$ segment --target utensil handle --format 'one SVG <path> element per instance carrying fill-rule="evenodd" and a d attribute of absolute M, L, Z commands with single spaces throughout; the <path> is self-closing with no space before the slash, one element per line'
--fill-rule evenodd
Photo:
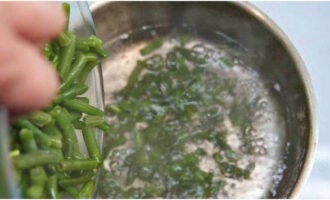
<path fill-rule="evenodd" d="M 0 198 L 19 198 L 19 195 L 16 189 L 15 190 L 16 186 L 14 182 L 14 177 L 11 162 L 9 156 L 10 142 L 8 137 L 9 131 L 9 125 L 8 114 L 7 109 L 3 106 L 0 105 L 0 187 Z"/>

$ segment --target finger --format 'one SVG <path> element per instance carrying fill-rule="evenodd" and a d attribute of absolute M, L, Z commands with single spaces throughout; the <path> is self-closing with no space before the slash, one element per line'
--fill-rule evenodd
<path fill-rule="evenodd" d="M 47 61 L 42 57 L 37 48 L 26 42 L 18 38 L 14 38 L 9 36 L 3 36 L 5 34 L 0 34 L 2 37 L 0 37 L 0 61 L 0 104 L 7 106 L 10 110 L 20 112 L 25 112 L 47 106 L 51 101 L 56 92 L 58 85 L 58 79 L 55 72 Z"/>
<path fill-rule="evenodd" d="M 60 4 L 56 2 L 2 2 L 2 16 L 1 16 L 4 20 L 10 27 L 16 31 L 23 37 L 33 42 L 39 43 L 43 43 L 55 37 L 63 30 L 65 23 L 65 17 L 64 13 Z"/>

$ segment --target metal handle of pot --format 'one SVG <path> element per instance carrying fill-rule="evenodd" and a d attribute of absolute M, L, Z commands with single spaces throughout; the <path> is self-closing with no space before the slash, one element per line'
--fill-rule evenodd
<path fill-rule="evenodd" d="M 4 106 L 0 106 L 0 186 L 1 184 L 0 191 L 0 198 L 19 198 L 18 190 L 15 188 L 17 188 L 14 181 L 15 180 L 10 160 L 9 155 L 10 146 L 9 135 L 9 125 L 8 114 L 7 110 Z"/>

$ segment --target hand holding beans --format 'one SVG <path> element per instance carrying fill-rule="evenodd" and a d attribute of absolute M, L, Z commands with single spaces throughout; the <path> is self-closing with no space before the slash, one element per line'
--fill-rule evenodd
<path fill-rule="evenodd" d="M 53 39 L 64 29 L 65 21 L 65 16 L 60 3 L 43 2 L 1 2 L 0 5 L 0 88 L 0 104 L 7 106 L 13 115 L 20 114 L 46 106 L 52 99 L 55 95 L 58 87 L 59 81 L 55 72 L 51 66 L 41 54 L 41 49 L 45 43 Z"/>

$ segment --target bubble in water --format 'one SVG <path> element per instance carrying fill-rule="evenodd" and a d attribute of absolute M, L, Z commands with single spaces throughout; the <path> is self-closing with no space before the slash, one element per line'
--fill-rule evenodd
<path fill-rule="evenodd" d="M 268 100 L 265 98 L 260 98 L 257 103 L 258 108 L 265 109 L 268 105 Z"/>
<path fill-rule="evenodd" d="M 263 146 L 265 143 L 265 142 L 263 138 L 259 138 L 256 140 L 256 144 L 259 146 Z"/>
<path fill-rule="evenodd" d="M 259 155 L 266 155 L 267 153 L 267 149 L 263 146 L 259 146 Z"/>
<path fill-rule="evenodd" d="M 236 65 L 240 63 L 240 62 L 239 58 L 235 57 L 234 58 L 234 64 L 236 64 Z"/>
<path fill-rule="evenodd" d="M 143 27 L 142 25 L 142 30 L 147 30 L 153 27 L 149 25 L 144 25 Z"/>
<path fill-rule="evenodd" d="M 129 33 L 125 33 L 119 36 L 121 37 L 118 37 L 122 40 L 125 40 L 129 38 L 130 36 L 130 34 Z"/>
<path fill-rule="evenodd" d="M 245 130 L 246 133 L 254 137 L 256 137 L 258 134 L 257 128 L 256 130 L 254 127 L 249 126 L 249 128 L 248 126 Z"/>
<path fill-rule="evenodd" d="M 275 83 L 274 86 L 273 86 L 276 91 L 280 92 L 281 91 L 281 87 L 280 87 L 279 83 Z"/>

